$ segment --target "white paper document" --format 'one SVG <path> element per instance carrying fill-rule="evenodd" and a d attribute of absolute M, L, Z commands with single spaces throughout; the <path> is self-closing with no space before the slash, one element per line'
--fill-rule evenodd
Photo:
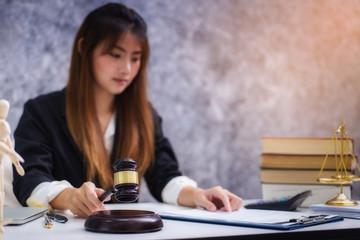
<path fill-rule="evenodd" d="M 160 212 L 159 216 L 165 219 L 200 222 L 205 223 L 218 224 L 247 227 L 268 228 L 270 229 L 287 230 L 299 228 L 308 227 L 315 225 L 339 221 L 343 221 L 343 218 L 333 215 L 314 215 L 314 213 L 308 212 L 284 211 L 267 210 L 247 209 L 243 207 L 240 210 L 231 212 L 226 212 L 220 211 L 212 212 L 201 209 L 195 209 L 177 210 L 169 212 Z"/>
<path fill-rule="evenodd" d="M 322 204 L 315 204 L 310 206 L 310 209 L 316 213 L 332 214 L 336 214 L 336 215 L 348 218 L 360 219 L 360 201 L 358 201 L 358 203 L 359 205 L 351 207 L 337 206 L 333 206 Z"/>
<path fill-rule="evenodd" d="M 202 219 L 221 220 L 231 222 L 238 222 L 265 223 L 276 223 L 289 221 L 291 219 L 299 218 L 303 216 L 307 216 L 311 215 L 311 213 L 283 211 L 260 210 L 250 209 L 241 208 L 240 210 L 231 212 L 225 212 L 219 210 L 215 212 L 211 212 L 203 209 L 198 209 L 180 210 L 176 211 L 159 213 L 159 215 L 170 215 L 177 216 L 190 217 Z"/>

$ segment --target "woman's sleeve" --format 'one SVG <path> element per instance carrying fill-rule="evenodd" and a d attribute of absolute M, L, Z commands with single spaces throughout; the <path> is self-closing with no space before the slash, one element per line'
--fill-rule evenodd
<path fill-rule="evenodd" d="M 178 176 L 173 178 L 166 184 L 166 185 L 162 191 L 162 200 L 167 203 L 172 204 L 178 205 L 178 198 L 180 193 L 183 188 L 187 186 L 196 187 L 198 186 L 197 182 L 191 179 L 186 176 Z"/>
<path fill-rule="evenodd" d="M 43 182 L 36 186 L 34 190 L 32 192 L 30 196 L 26 201 L 26 205 L 30 207 L 46 207 L 51 208 L 50 204 L 49 203 L 58 196 L 61 192 L 67 188 L 69 188 L 73 187 L 68 181 L 64 180 L 61 181 Z"/>
<path fill-rule="evenodd" d="M 14 194 L 22 205 L 26 207 L 26 201 L 35 187 L 44 182 L 50 182 L 54 180 L 51 173 L 53 165 L 52 159 L 52 151 L 50 145 L 49 145 L 51 141 L 46 128 L 46 114 L 43 109 L 35 104 L 30 100 L 25 105 L 23 114 L 20 119 L 17 128 L 14 133 L 15 143 L 15 151 L 22 156 L 25 161 L 22 165 L 25 171 L 25 176 L 20 176 L 14 169 L 13 173 L 14 175 L 13 186 Z"/>

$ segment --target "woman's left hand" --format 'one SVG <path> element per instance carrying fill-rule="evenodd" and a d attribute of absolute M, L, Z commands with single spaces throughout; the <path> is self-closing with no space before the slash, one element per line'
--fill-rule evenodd
<path fill-rule="evenodd" d="M 178 204 L 191 207 L 201 207 L 206 209 L 210 211 L 215 211 L 218 209 L 229 212 L 237 210 L 241 207 L 242 203 L 242 199 L 234 194 L 223 188 L 219 186 L 207 189 L 196 188 L 194 187 L 188 186 L 183 188 L 179 195 L 178 200 Z"/>

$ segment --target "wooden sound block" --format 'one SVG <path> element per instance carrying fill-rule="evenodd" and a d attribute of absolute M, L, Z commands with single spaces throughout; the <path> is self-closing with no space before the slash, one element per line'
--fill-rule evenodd
<path fill-rule="evenodd" d="M 89 231 L 109 233 L 142 233 L 147 232 L 158 231 L 162 229 L 163 223 L 160 216 L 151 211 L 135 210 L 105 210 L 103 211 L 98 211 L 88 217 L 85 222 L 85 229 Z"/>

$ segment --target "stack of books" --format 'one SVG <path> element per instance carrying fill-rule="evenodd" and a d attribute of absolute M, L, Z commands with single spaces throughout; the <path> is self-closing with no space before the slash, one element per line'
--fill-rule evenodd
<path fill-rule="evenodd" d="M 261 159 L 261 177 L 263 200 L 273 200 L 285 197 L 289 197 L 304 191 L 311 190 L 313 194 L 303 202 L 302 206 L 307 207 L 313 204 L 317 204 L 324 203 L 333 198 L 340 193 L 340 185 L 323 184 L 317 181 L 317 177 L 332 177 L 336 175 L 336 164 L 339 164 L 341 144 L 338 140 L 335 152 L 335 142 L 330 138 L 292 138 L 262 137 L 263 149 Z M 346 168 L 349 174 L 354 174 L 357 158 L 353 161 L 354 142 L 353 139 L 349 139 L 347 146 L 349 155 L 344 156 Z M 351 198 L 351 184 L 343 186 L 343 193 L 347 196 Z M 328 155 L 326 162 L 324 163 L 326 155 Z M 323 170 L 320 176 L 319 175 L 322 168 Z"/>

